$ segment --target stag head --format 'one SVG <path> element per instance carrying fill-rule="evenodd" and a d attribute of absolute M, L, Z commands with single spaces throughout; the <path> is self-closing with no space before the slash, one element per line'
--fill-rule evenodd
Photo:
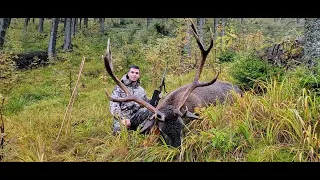
<path fill-rule="evenodd" d="M 193 33 L 201 52 L 201 59 L 199 62 L 196 74 L 192 83 L 183 86 L 175 90 L 169 94 L 159 103 L 157 107 L 153 107 L 152 105 L 138 97 L 133 96 L 124 84 L 114 75 L 112 67 L 112 57 L 110 44 L 110 40 L 108 40 L 107 50 L 103 58 L 105 63 L 105 67 L 108 73 L 115 82 L 127 95 L 125 98 L 118 99 L 112 98 L 106 90 L 107 97 L 112 101 L 121 102 L 134 101 L 145 107 L 153 113 L 153 116 L 146 122 L 141 130 L 143 132 L 150 130 L 154 126 L 158 127 L 167 144 L 176 147 L 180 146 L 182 137 L 182 131 L 185 125 L 183 119 L 186 118 L 197 119 L 198 117 L 188 110 L 187 106 L 184 105 L 187 99 L 190 94 L 195 88 L 200 87 L 208 86 L 216 82 L 219 75 L 219 71 L 216 75 L 210 82 L 199 82 L 199 78 L 201 74 L 204 64 L 209 53 L 213 46 L 213 34 L 211 30 L 211 40 L 210 45 L 206 51 L 203 45 L 200 40 L 198 33 L 191 19 L 188 19 L 191 25 Z M 175 101 L 178 97 L 179 101 Z"/>

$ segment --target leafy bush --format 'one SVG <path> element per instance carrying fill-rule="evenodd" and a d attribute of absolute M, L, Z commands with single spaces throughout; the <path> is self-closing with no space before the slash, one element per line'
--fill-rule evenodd
<path fill-rule="evenodd" d="M 279 76 L 278 77 L 280 80 L 284 72 L 284 69 L 280 67 L 275 67 L 262 60 L 255 56 L 251 54 L 247 55 L 238 55 L 234 58 L 238 59 L 232 65 L 230 74 L 237 82 L 242 89 L 247 90 L 253 88 L 256 81 L 266 81 L 266 80 L 275 76 Z"/>
<path fill-rule="evenodd" d="M 227 51 L 223 51 L 218 58 L 220 62 L 230 62 L 234 61 L 234 57 L 236 56 L 236 52 L 235 52 L 231 50 L 225 50 Z"/>
<path fill-rule="evenodd" d="M 169 31 L 170 32 L 168 28 L 165 23 L 161 22 L 156 22 L 154 25 L 154 27 L 158 33 L 159 33 L 165 36 L 169 35 Z"/>
<path fill-rule="evenodd" d="M 158 33 L 157 33 L 155 29 L 151 28 L 149 29 L 143 29 L 138 32 L 137 33 L 137 37 L 138 41 L 140 41 L 145 44 L 154 44 L 156 40 L 156 39 L 160 37 Z"/>
<path fill-rule="evenodd" d="M 317 92 L 319 95 L 320 91 L 320 76 L 318 75 L 314 75 L 310 73 L 308 74 L 304 74 L 306 75 L 302 78 L 301 79 L 300 83 L 301 83 L 300 85 L 305 88 L 310 90 L 313 91 Z"/>
<path fill-rule="evenodd" d="M 318 94 L 319 96 L 320 92 L 320 72 L 319 67 L 320 66 L 309 69 L 304 67 L 297 68 L 297 70 L 291 74 L 297 77 L 299 77 L 299 85 L 301 88 L 305 88 Z"/>

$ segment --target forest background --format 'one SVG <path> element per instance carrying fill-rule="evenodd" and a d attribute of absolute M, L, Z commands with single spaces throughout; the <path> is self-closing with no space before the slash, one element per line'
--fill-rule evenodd
<path fill-rule="evenodd" d="M 112 136 L 112 117 L 109 111 L 109 102 L 104 91 L 112 92 L 115 84 L 105 71 L 102 56 L 105 52 L 108 38 L 111 40 L 115 74 L 119 77 L 126 73 L 128 65 L 135 64 L 140 66 L 142 74 L 141 81 L 149 97 L 160 84 L 161 77 L 167 62 L 166 91 L 170 92 L 179 87 L 190 82 L 194 76 L 200 52 L 192 35 L 188 23 L 182 18 L 0 18 L 0 87 L 1 161 L 54 162 L 59 161 L 150 161 L 154 162 L 183 161 L 248 162 L 273 161 L 319 161 L 319 79 L 319 40 L 320 24 L 318 18 L 193 18 L 203 43 L 208 46 L 210 38 L 210 27 L 214 35 L 214 46 L 209 55 L 200 81 L 212 80 L 217 70 L 221 68 L 220 80 L 232 82 L 245 91 L 245 95 L 231 104 L 222 103 L 217 105 L 196 109 L 202 119 L 191 122 L 186 130 L 182 145 L 176 149 L 166 145 L 161 137 L 153 134 L 144 135 L 136 131 L 122 131 L 120 136 Z"/>

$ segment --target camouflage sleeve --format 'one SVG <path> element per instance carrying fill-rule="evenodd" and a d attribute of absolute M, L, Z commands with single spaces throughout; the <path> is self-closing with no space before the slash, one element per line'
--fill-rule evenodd
<path fill-rule="evenodd" d="M 110 111 L 113 116 L 117 118 L 115 119 L 124 119 L 126 118 L 122 115 L 120 106 L 120 102 L 116 102 L 110 101 Z M 124 93 L 122 89 L 118 86 L 116 86 L 112 92 L 111 97 L 114 98 L 122 98 L 121 95 L 122 94 Z"/>
<path fill-rule="evenodd" d="M 142 88 L 143 92 L 143 96 L 141 98 L 149 103 L 150 103 L 151 100 L 149 99 L 148 98 L 145 90 Z"/>

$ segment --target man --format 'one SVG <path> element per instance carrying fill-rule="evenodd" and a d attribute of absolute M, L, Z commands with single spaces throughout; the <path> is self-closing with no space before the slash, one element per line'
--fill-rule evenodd
<path fill-rule="evenodd" d="M 133 101 L 125 102 L 116 102 L 110 101 L 110 113 L 114 116 L 113 123 L 113 134 L 115 135 L 119 133 L 121 128 L 120 127 L 120 122 L 124 125 L 129 129 L 135 130 L 142 122 L 148 116 L 153 114 L 150 111 L 143 107 L 139 104 Z M 140 86 L 140 71 L 139 67 L 135 65 L 131 65 L 127 74 L 124 75 L 121 79 L 122 83 L 126 86 L 132 95 L 139 97 L 147 102 L 151 101 L 147 97 L 145 90 Z M 123 98 L 127 96 L 125 92 L 117 85 L 114 89 L 112 93 L 111 97 L 116 98 Z M 136 113 L 141 114 L 146 115 L 142 117 L 139 114 L 139 118 L 135 117 Z"/>

